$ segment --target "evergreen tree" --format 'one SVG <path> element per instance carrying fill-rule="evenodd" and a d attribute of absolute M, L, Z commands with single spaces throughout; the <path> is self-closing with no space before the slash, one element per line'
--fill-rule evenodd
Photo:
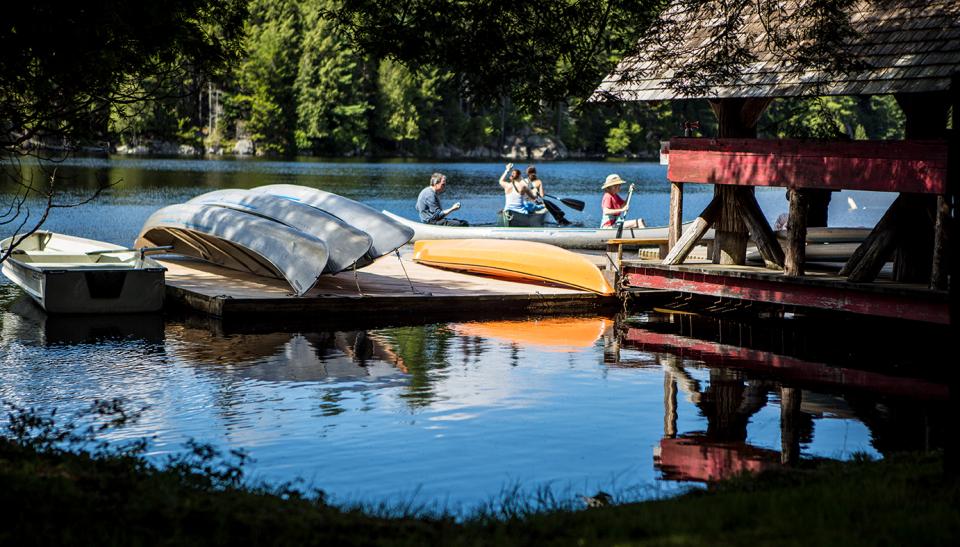
<path fill-rule="evenodd" d="M 296 83 L 301 49 L 302 34 L 299 8 L 295 0 L 252 0 L 249 6 L 250 16 L 246 25 L 246 42 L 247 56 L 239 68 L 238 81 L 241 92 L 232 99 L 247 116 L 247 130 L 259 149 L 269 152 L 290 154 L 295 151 L 295 134 L 298 122 Z"/>
<path fill-rule="evenodd" d="M 343 35 L 337 31 L 333 22 L 324 16 L 324 12 L 335 7 L 336 0 L 303 0 L 302 11 L 304 33 L 297 77 L 295 82 L 298 120 L 297 129 L 297 144 L 299 148 L 321 153 L 360 153 L 368 149 L 367 112 L 373 106 L 363 92 L 361 58 L 351 47 Z"/>

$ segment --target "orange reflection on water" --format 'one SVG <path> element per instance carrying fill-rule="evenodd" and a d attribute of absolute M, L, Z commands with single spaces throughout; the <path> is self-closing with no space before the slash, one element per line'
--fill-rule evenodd
<path fill-rule="evenodd" d="M 455 324 L 450 327 L 460 335 L 490 339 L 526 347 L 532 347 L 553 352 L 581 351 L 594 345 L 613 324 L 613 320 L 605 317 L 562 317 L 515 321 L 476 322 Z"/>

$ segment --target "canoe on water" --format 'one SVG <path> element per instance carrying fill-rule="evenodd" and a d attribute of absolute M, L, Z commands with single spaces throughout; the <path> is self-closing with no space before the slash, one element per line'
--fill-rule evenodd
<path fill-rule="evenodd" d="M 605 278 L 599 268 L 584 256 L 553 245 L 527 241 L 509 241 L 490 239 L 464 239 L 460 240 L 421 240 L 414 244 L 414 261 L 436 267 L 475 274 L 488 275 L 523 282 L 543 282 L 605 295 L 613 295 L 615 291 Z"/>
<path fill-rule="evenodd" d="M 549 244 L 568 249 L 606 249 L 607 241 L 616 237 L 616 228 L 564 227 L 518 227 L 472 226 L 465 227 L 432 225 L 409 220 L 384 210 L 383 214 L 413 229 L 415 233 L 411 241 L 459 239 L 494 239 L 528 241 Z M 652 227 L 650 228 L 624 229 L 621 238 L 658 240 L 667 238 L 668 227 Z M 712 229 L 706 236 L 712 238 Z"/>
<path fill-rule="evenodd" d="M 45 231 L 37 231 L 22 240 L 2 265 L 2 273 L 19 286 L 45 311 L 52 314 L 123 313 L 155 312 L 162 308 L 164 295 L 164 267 L 138 251 L 104 242 Z M 7 238 L 0 243 L 3 252 L 14 242 L 14 238 Z"/>
<path fill-rule="evenodd" d="M 545 243 L 568 249 L 592 249 L 605 250 L 609 239 L 615 238 L 617 231 L 613 228 L 566 227 L 545 227 L 451 226 L 432 225 L 418 222 L 404 218 L 384 210 L 383 214 L 412 228 L 415 232 L 411 241 L 457 239 L 495 239 L 529 241 Z M 869 233 L 870 229 L 860 228 L 828 227 L 830 228 L 808 228 L 807 243 L 853 243 L 862 241 Z M 621 238 L 626 239 L 647 239 L 657 243 L 668 238 L 668 226 L 628 229 L 624 229 Z M 714 230 L 710 229 L 701 240 L 710 241 L 714 236 Z M 786 236 L 786 231 L 777 232 L 777 236 L 783 240 Z M 693 223 L 687 223 L 682 226 L 684 230 Z"/>

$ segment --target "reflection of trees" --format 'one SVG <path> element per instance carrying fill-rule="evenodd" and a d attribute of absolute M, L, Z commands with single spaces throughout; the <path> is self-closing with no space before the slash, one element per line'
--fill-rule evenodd
<path fill-rule="evenodd" d="M 432 325 L 394 328 L 380 331 L 393 347 L 394 351 L 405 364 L 409 376 L 408 391 L 402 396 L 413 409 L 425 407 L 435 400 L 436 396 L 433 385 L 435 372 L 448 368 L 447 358 L 454 333 L 444 325 Z"/>

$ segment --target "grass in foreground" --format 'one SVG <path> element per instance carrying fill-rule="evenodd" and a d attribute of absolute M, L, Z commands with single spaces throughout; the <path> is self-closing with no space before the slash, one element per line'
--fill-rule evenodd
<path fill-rule="evenodd" d="M 941 454 L 904 455 L 883 461 L 827 462 L 808 469 L 783 471 L 729 481 L 707 491 L 691 493 L 677 498 L 579 511 L 516 512 L 513 516 L 478 515 L 460 523 L 451 517 L 382 517 L 327 505 L 320 494 L 308 498 L 289 489 L 243 486 L 240 466 L 213 462 L 216 455 L 201 445 L 161 469 L 147 463 L 136 450 L 61 450 L 49 441 L 36 442 L 36 437 L 16 435 L 0 439 L 0 544 L 37 545 L 241 544 L 276 545 L 752 545 L 764 544 L 855 545 L 955 544 L 960 535 L 960 483 L 943 478 Z"/>

